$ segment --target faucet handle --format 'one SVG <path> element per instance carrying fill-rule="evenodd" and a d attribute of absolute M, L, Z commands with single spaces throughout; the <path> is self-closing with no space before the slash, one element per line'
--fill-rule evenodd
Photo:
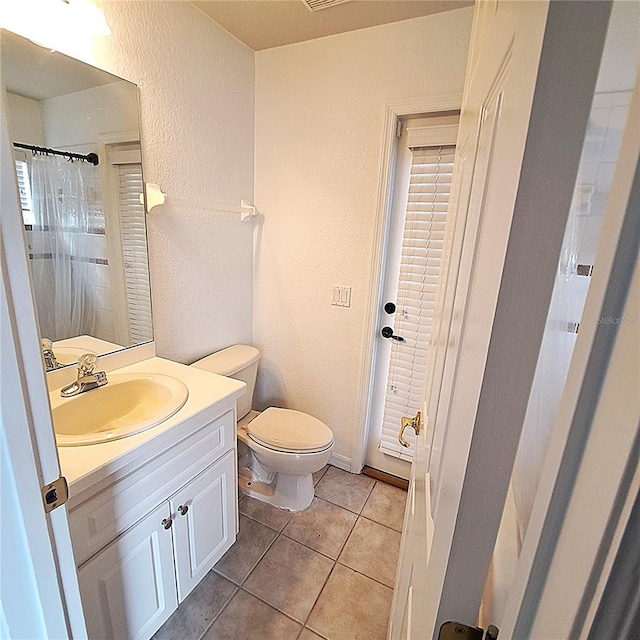
<path fill-rule="evenodd" d="M 47 338 L 41 338 L 40 344 L 43 351 L 52 351 L 53 349 L 53 345 L 51 340 Z"/>
<path fill-rule="evenodd" d="M 98 355 L 91 353 L 87 353 L 80 356 L 78 360 L 78 377 L 91 374 L 93 372 L 98 361 Z"/>

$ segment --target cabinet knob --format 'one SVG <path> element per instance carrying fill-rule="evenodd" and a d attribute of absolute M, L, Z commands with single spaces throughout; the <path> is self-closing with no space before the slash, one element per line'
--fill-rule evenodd
<path fill-rule="evenodd" d="M 188 505 L 180 505 L 178 508 L 179 513 L 183 516 L 187 513 L 189 508 Z"/>
<path fill-rule="evenodd" d="M 172 524 L 172 519 L 170 518 L 164 518 L 161 523 L 163 526 L 165 530 L 167 530 L 171 528 Z"/>

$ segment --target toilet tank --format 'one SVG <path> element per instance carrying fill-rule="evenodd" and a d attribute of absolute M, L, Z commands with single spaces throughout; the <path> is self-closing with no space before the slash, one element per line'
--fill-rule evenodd
<path fill-rule="evenodd" d="M 247 392 L 237 399 L 237 420 L 241 419 L 251 410 L 260 354 L 259 350 L 254 347 L 246 345 L 233 345 L 195 362 L 191 365 L 200 369 L 239 380 L 247 383 Z"/>

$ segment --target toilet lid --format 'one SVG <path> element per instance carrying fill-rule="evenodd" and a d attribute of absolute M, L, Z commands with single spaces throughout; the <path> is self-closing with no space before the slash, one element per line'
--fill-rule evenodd
<path fill-rule="evenodd" d="M 281 450 L 313 452 L 325 449 L 333 443 L 333 434 L 330 428 L 318 419 L 299 411 L 272 407 L 267 409 L 249 423 L 247 427 L 247 434 L 255 441 L 265 446 Z"/>

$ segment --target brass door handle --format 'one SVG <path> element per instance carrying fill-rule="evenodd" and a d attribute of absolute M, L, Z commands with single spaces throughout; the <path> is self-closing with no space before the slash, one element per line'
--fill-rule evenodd
<path fill-rule="evenodd" d="M 421 413 L 417 412 L 416 416 L 412 418 L 406 417 L 401 418 L 401 428 L 399 432 L 398 439 L 399 443 L 404 447 L 407 448 L 412 445 L 403 438 L 404 430 L 408 427 L 413 428 L 417 436 L 419 435 L 421 427 Z"/>

